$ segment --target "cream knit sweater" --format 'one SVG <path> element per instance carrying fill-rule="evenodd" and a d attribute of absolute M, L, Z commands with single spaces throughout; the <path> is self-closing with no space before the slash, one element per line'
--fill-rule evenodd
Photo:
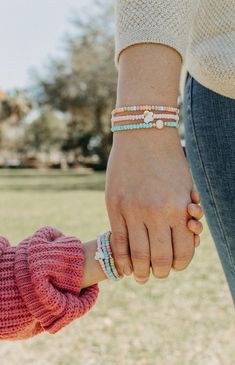
<path fill-rule="evenodd" d="M 171 46 L 179 52 L 182 57 L 181 87 L 184 82 L 187 71 L 200 83 L 206 87 L 222 95 L 235 99 L 235 0 L 115 0 L 115 21 L 116 25 L 115 44 L 115 64 L 118 70 L 119 56 L 122 50 L 131 45 L 144 42 L 150 42 L 159 43 Z"/>

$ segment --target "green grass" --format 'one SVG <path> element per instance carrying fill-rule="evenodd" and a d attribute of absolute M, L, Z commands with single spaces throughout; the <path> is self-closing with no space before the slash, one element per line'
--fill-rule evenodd
<path fill-rule="evenodd" d="M 172 273 L 168 279 L 162 280 L 151 279 L 145 286 L 140 286 L 132 279 L 125 278 L 119 283 L 104 282 L 100 284 L 100 295 L 96 306 L 84 317 L 68 326 L 55 335 L 42 334 L 27 341 L 1 342 L 0 347 L 1 365 L 135 365 L 235 365 L 234 341 L 235 333 L 233 320 L 234 311 L 231 299 L 211 237 L 204 221 L 205 227 L 201 246 L 197 250 L 194 260 L 186 271 L 179 273 Z M 14 244 L 43 225 L 52 225 L 71 235 L 76 235 L 85 241 L 96 237 L 96 233 L 109 228 L 104 198 L 104 187 L 105 175 L 101 173 L 92 174 L 64 173 L 57 171 L 13 171 L 1 170 L 0 175 L 0 200 L 1 204 L 0 215 L 1 234 L 7 236 Z"/>

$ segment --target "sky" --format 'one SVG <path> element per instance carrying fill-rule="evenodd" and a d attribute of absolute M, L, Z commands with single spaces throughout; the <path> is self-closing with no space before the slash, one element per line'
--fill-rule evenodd
<path fill-rule="evenodd" d="M 63 51 L 63 37 L 66 32 L 72 32 L 72 28 L 70 21 L 74 14 L 84 10 L 84 6 L 91 0 L 9 0 L 5 1 L 1 0 L 0 3 L 0 90 L 6 91 L 15 88 L 23 88 L 30 85 L 30 69 L 43 70 L 43 66 L 47 63 L 49 56 L 61 55 Z"/>

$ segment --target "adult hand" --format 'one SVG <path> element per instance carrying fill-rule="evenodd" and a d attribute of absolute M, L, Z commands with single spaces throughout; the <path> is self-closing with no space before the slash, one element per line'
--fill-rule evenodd
<path fill-rule="evenodd" d="M 177 129 L 166 127 L 162 130 L 138 130 L 115 132 L 113 144 L 108 163 L 106 179 L 106 202 L 112 233 L 112 248 L 116 264 L 119 272 L 128 275 L 133 271 L 137 282 L 144 283 L 149 279 L 151 265 L 154 277 L 161 278 L 168 276 L 172 266 L 175 270 L 183 270 L 188 266 L 194 254 L 194 236 L 187 226 L 190 216 L 186 208 L 191 201 L 191 192 L 193 188 L 193 183 L 187 161 L 184 155 Z"/>

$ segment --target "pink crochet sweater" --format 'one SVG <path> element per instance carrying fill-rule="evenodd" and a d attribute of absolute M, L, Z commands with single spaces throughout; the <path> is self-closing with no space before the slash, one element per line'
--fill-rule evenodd
<path fill-rule="evenodd" d="M 24 339 L 35 335 L 43 331 L 47 331 L 51 333 L 55 333 L 63 327 L 75 319 L 81 317 L 95 304 L 99 290 L 97 284 L 85 289 L 81 289 L 81 283 L 83 278 L 85 257 L 82 243 L 78 238 L 72 237 L 65 237 L 59 230 L 49 227 L 43 227 L 37 231 L 31 236 L 25 239 L 16 247 L 11 246 L 6 238 L 0 236 L 0 339 Z"/>

